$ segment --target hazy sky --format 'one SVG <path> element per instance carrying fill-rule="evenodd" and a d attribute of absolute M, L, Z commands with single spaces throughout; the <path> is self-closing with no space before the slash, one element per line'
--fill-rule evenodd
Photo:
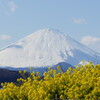
<path fill-rule="evenodd" d="M 30 34 L 39 29 L 46 28 L 51 28 L 58 29 L 62 32 L 65 32 L 75 39 L 81 42 L 91 48 L 92 48 L 97 51 L 100 52 L 100 0 L 0 0 L 0 48 L 2 48 L 12 43 L 29 34 Z"/>

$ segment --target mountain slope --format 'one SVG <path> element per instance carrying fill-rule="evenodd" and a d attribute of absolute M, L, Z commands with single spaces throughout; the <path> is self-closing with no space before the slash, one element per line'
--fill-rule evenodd
<path fill-rule="evenodd" d="M 51 29 L 43 29 L 35 32 L 13 44 L 5 48 L 0 51 L 0 65 L 1 67 L 8 66 L 16 68 L 25 67 L 33 66 L 34 67 L 41 67 L 52 66 L 59 63 L 60 62 L 64 62 L 68 63 L 72 65 L 74 65 L 78 64 L 81 60 L 92 61 L 94 62 L 97 61 L 100 63 L 100 54 L 90 49 L 78 42 L 74 40 L 70 37 L 64 33 L 61 32 L 57 30 Z"/>
<path fill-rule="evenodd" d="M 12 71 L 5 69 L 0 69 L 0 83 L 5 82 L 16 82 L 17 79 L 22 77 L 21 74 L 20 75 L 18 71 Z M 0 87 L 1 87 L 1 86 L 0 85 Z"/>

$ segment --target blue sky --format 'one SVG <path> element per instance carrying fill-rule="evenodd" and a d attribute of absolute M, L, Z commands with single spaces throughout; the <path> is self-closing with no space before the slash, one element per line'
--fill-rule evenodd
<path fill-rule="evenodd" d="M 12 43 L 29 34 L 30 34 L 39 29 L 46 28 L 51 28 L 58 29 L 63 32 L 65 32 L 75 39 L 81 42 L 91 48 L 99 52 L 100 52 L 100 45 L 99 47 L 100 41 L 100 0 L 0 0 L 0 48 L 2 48 Z"/>

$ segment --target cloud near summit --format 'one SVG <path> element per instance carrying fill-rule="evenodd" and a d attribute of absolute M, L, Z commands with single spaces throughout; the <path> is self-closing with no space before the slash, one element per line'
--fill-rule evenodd
<path fill-rule="evenodd" d="M 91 48 L 91 49 L 95 49 L 93 50 L 100 52 L 100 38 L 89 36 L 86 36 L 82 37 L 80 41 L 81 41 L 81 43 Z"/>
<path fill-rule="evenodd" d="M 9 7 L 11 12 L 14 13 L 16 11 L 17 7 L 18 7 L 14 1 L 10 1 L 9 3 L 8 1 L 8 5 Z"/>
<path fill-rule="evenodd" d="M 75 18 L 75 17 L 72 19 L 74 24 L 85 24 L 86 20 L 85 18 Z"/>
<path fill-rule="evenodd" d="M 3 34 L 1 35 L 0 36 L 0 40 L 10 40 L 12 37 L 8 35 Z"/>
<path fill-rule="evenodd" d="M 100 44 L 100 38 L 89 36 L 84 36 L 83 38 L 82 36 L 81 43 L 82 43 L 86 45 L 92 45 L 99 42 Z"/>

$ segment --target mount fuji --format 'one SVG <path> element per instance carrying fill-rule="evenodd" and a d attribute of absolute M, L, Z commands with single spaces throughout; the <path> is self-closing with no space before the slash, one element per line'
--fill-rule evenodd
<path fill-rule="evenodd" d="M 7 47 L 0 50 L 0 67 L 5 68 L 9 67 L 14 68 L 26 68 L 30 67 L 39 68 L 51 66 L 57 65 L 57 64 L 62 62 L 70 64 L 73 66 L 79 64 L 79 63 L 81 60 L 85 60 L 86 62 L 91 61 L 95 63 L 100 63 L 100 53 L 98 53 L 92 50 L 80 43 L 73 39 L 65 33 L 63 33 L 57 30 L 53 29 L 41 29 L 21 39 L 15 43 L 12 44 L 8 46 Z"/>

